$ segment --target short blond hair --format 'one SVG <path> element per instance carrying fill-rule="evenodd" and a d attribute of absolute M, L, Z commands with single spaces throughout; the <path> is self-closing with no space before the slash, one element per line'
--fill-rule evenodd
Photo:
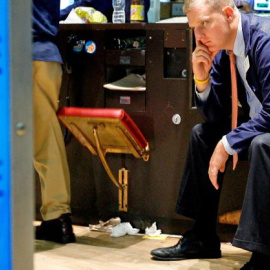
<path fill-rule="evenodd" d="M 235 8 L 235 4 L 234 0 L 202 0 L 205 5 L 208 5 L 212 8 L 217 11 L 221 11 L 224 6 L 225 5 L 229 6 L 233 8 Z M 185 0 L 185 2 L 183 8 L 183 9 L 186 14 L 197 4 L 199 0 Z"/>

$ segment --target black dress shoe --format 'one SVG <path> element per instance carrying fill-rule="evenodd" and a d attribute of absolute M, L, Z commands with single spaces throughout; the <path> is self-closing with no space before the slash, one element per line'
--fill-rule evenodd
<path fill-rule="evenodd" d="M 151 251 L 151 255 L 153 256 L 153 259 L 166 261 L 181 260 L 185 259 L 206 258 L 221 258 L 220 241 L 217 236 L 212 237 L 204 242 L 198 239 L 192 231 L 188 231 L 188 232 L 184 234 L 183 238 L 179 240 L 179 241 L 175 246 L 164 248 L 159 248 Z"/>
<path fill-rule="evenodd" d="M 64 214 L 59 217 L 59 218 L 47 221 L 43 221 L 40 226 L 36 226 L 35 237 L 38 240 L 42 240 L 51 241 L 59 243 L 64 244 L 75 242 L 75 236 L 73 232 L 71 219 L 70 218 L 70 214 Z"/>
<path fill-rule="evenodd" d="M 253 253 L 249 262 L 248 262 L 239 270 L 269 270 L 270 266 L 270 256 L 268 256 L 258 253 Z"/>

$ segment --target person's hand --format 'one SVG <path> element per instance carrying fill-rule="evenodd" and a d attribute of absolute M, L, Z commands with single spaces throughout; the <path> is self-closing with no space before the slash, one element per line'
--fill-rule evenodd
<path fill-rule="evenodd" d="M 213 60 L 215 56 L 218 52 L 210 52 L 207 46 L 202 43 L 201 41 L 197 40 L 196 41 L 196 47 L 192 54 L 192 56 L 193 72 L 197 80 L 203 81 L 207 79 L 212 65 Z"/>
<path fill-rule="evenodd" d="M 225 170 L 226 163 L 228 159 L 229 155 L 226 151 L 222 142 L 220 141 L 219 141 L 213 153 L 209 163 L 209 167 L 208 172 L 210 180 L 213 185 L 216 189 L 219 189 L 218 180 L 217 182 L 218 176 L 218 172 L 224 172 Z"/>

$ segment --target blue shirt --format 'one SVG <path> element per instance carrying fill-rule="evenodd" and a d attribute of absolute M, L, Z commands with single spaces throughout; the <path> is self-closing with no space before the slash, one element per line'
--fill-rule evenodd
<path fill-rule="evenodd" d="M 60 0 L 33 0 L 32 37 L 33 35 L 33 60 L 53 62 L 58 62 L 62 63 L 62 59 L 59 51 L 57 45 L 57 35 L 59 24 L 60 4 Z"/>

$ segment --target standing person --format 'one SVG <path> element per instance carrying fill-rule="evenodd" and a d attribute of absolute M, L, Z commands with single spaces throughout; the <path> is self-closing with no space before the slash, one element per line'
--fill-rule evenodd
<path fill-rule="evenodd" d="M 241 218 L 232 245 L 252 252 L 251 260 L 240 269 L 245 270 L 260 270 L 269 269 L 270 259 L 270 123 L 270 20 L 251 14 L 241 14 L 236 8 L 233 0 L 185 0 L 184 10 L 187 15 L 189 26 L 194 29 L 196 47 L 192 55 L 193 70 L 196 87 L 196 102 L 198 109 L 205 119 L 205 123 L 196 125 L 192 130 L 185 168 L 176 207 L 176 212 L 195 220 L 194 227 L 183 235 L 182 239 L 173 247 L 155 249 L 150 252 L 154 258 L 160 260 L 177 260 L 193 258 L 221 258 L 220 241 L 216 233 L 216 224 L 221 186 L 228 158 L 235 153 L 240 155 L 248 154 L 249 168 L 246 191 L 243 203 Z M 243 112 L 243 117 L 238 119 L 238 127 L 230 131 L 231 101 L 231 79 L 229 54 L 231 50 L 236 57 L 238 96 Z"/>
<path fill-rule="evenodd" d="M 56 113 L 58 106 L 58 99 L 62 77 L 61 57 L 56 44 L 56 37 L 58 30 L 60 6 L 60 0 L 33 0 L 33 26 L 32 30 L 33 38 L 33 73 L 34 127 L 34 166 L 40 177 L 42 202 L 41 213 L 43 221 L 36 229 L 36 239 L 43 240 L 53 241 L 61 243 L 69 243 L 75 241 L 75 236 L 73 232 L 70 216 L 71 211 L 70 206 L 70 177 L 62 131 Z"/>

